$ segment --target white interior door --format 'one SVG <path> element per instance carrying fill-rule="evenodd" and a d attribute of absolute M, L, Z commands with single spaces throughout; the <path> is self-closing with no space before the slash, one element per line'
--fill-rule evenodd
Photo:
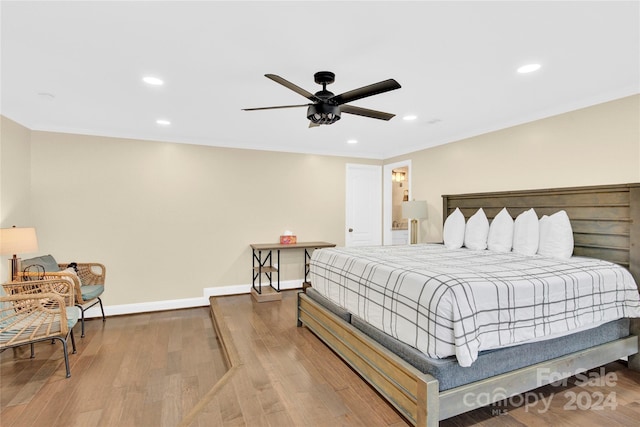
<path fill-rule="evenodd" d="M 382 245 L 382 166 L 355 164 L 346 164 L 346 225 L 345 246 L 351 246 Z"/>

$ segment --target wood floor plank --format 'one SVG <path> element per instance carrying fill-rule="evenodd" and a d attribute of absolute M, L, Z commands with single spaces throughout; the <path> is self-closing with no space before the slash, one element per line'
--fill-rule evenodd
<path fill-rule="evenodd" d="M 95 427 L 100 425 L 100 419 L 102 415 L 102 410 L 96 410 L 94 411 L 80 412 L 74 423 L 67 424 L 71 427 Z"/>
<path fill-rule="evenodd" d="M 23 413 L 27 405 L 23 404 L 21 405 L 8 407 L 6 406 L 0 406 L 0 421 L 3 426 L 17 426 L 23 418 Z"/>
<path fill-rule="evenodd" d="M 100 421 L 98 425 L 103 426 L 112 426 L 121 425 L 122 413 L 123 413 L 126 400 L 126 395 L 127 391 L 123 386 L 118 388 L 112 388 L 109 393 L 108 393 L 103 396 L 102 404 L 103 412 L 102 410 Z"/>

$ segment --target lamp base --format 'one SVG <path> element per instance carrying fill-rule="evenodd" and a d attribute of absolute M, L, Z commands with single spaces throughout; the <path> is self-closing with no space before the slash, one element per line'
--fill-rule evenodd
<path fill-rule="evenodd" d="M 9 262 L 9 280 L 12 281 L 16 281 L 19 270 L 19 259 L 15 253 L 13 257 L 8 260 Z"/>
<path fill-rule="evenodd" d="M 410 243 L 412 244 L 416 244 L 418 239 L 418 223 L 417 219 L 412 219 L 411 222 L 411 239 Z"/>

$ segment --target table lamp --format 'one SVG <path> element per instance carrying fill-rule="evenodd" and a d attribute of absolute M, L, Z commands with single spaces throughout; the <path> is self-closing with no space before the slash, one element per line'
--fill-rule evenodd
<path fill-rule="evenodd" d="M 14 226 L 11 228 L 6 228 L 0 229 L 0 255 L 14 255 L 11 259 L 10 280 L 14 280 L 16 277 L 19 270 L 17 254 L 37 252 L 38 248 L 36 233 L 35 228 L 18 228 Z"/>
<path fill-rule="evenodd" d="M 410 201 L 402 202 L 402 216 L 405 218 L 411 219 L 411 244 L 416 244 L 418 240 L 418 219 L 427 218 L 427 201 L 418 201 L 414 200 Z"/>

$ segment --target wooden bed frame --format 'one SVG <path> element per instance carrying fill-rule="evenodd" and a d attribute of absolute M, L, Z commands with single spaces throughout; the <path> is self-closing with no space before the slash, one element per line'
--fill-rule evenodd
<path fill-rule="evenodd" d="M 437 426 L 439 421 L 547 384 L 538 375 L 539 369 L 547 369 L 554 374 L 554 381 L 560 380 L 560 373 L 565 377 L 629 356 L 628 367 L 640 371 L 640 357 L 638 353 L 638 336 L 640 332 L 640 319 L 631 319 L 631 335 L 618 340 L 476 382 L 440 392 L 437 378 L 421 372 L 301 292 L 298 298 L 298 326 L 305 325 L 351 366 L 411 423 L 417 426 Z M 506 206 L 513 218 L 528 208 L 534 208 L 539 217 L 565 209 L 570 217 L 574 233 L 575 255 L 595 257 L 620 264 L 628 268 L 640 287 L 640 183 L 631 184 L 452 195 L 443 195 L 443 219 L 458 206 L 467 219 L 481 206 L 490 219 Z M 474 399 L 464 398 L 480 394 L 492 397 L 481 405 Z"/>

